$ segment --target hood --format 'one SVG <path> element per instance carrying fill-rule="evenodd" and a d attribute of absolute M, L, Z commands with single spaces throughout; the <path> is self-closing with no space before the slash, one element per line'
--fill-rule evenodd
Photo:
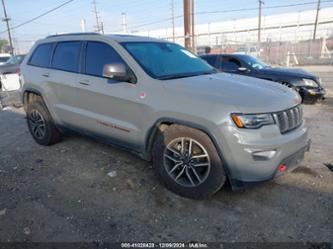
<path fill-rule="evenodd" d="M 305 78 L 313 79 L 317 79 L 318 77 L 315 75 L 302 69 L 294 68 L 283 68 L 278 67 L 274 68 L 265 68 L 260 70 L 261 73 L 270 74 L 281 76 Z"/>
<path fill-rule="evenodd" d="M 301 102 L 300 97 L 296 92 L 282 85 L 273 82 L 250 77 L 224 73 L 217 73 L 219 74 L 205 75 L 170 80 L 166 80 L 164 85 L 167 89 L 175 91 L 175 93 L 190 96 L 200 101 L 209 101 L 213 104 L 229 105 L 234 106 L 238 109 L 237 111 L 244 113 L 256 113 L 275 112 L 290 108 Z"/>

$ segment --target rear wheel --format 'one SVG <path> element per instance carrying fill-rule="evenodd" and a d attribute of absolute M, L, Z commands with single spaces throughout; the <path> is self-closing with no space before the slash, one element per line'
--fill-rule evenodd
<path fill-rule="evenodd" d="M 36 142 L 42 145 L 51 145 L 56 143 L 61 140 L 61 133 L 56 127 L 44 103 L 40 99 L 28 104 L 27 111 L 27 122 L 29 130 L 31 134 Z"/>
<path fill-rule="evenodd" d="M 214 194 L 222 187 L 226 180 L 226 178 L 222 163 L 213 143 L 206 134 L 198 130 L 179 125 L 172 125 L 158 136 L 154 144 L 153 153 L 154 166 L 157 174 L 167 188 L 180 195 L 191 198 L 204 198 Z"/>

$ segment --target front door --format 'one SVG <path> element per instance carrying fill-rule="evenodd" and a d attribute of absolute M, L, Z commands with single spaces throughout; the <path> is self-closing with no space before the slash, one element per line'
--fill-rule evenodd
<path fill-rule="evenodd" d="M 141 114 L 137 84 L 126 82 L 122 82 L 103 77 L 103 71 L 104 65 L 114 63 L 122 63 L 126 64 L 117 52 L 108 44 L 102 42 L 88 41 L 85 45 L 85 56 L 82 72 L 79 76 L 77 84 L 76 102 L 79 109 L 78 125 L 83 129 L 92 134 L 100 135 L 104 137 L 111 137 L 113 142 L 117 142 L 126 147 L 131 147 L 138 142 L 139 128 L 135 125 L 139 119 Z"/>

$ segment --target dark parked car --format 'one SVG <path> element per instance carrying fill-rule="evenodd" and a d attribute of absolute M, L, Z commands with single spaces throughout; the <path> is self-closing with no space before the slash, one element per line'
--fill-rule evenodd
<path fill-rule="evenodd" d="M 320 78 L 312 74 L 301 69 L 271 67 L 260 60 L 252 56 L 241 54 L 211 54 L 200 56 L 211 65 L 219 70 L 229 73 L 238 74 L 264 79 L 281 83 L 299 92 L 299 93 L 302 98 L 303 102 L 310 103 L 314 103 L 318 100 L 324 99 L 325 91 L 322 87 L 320 82 Z"/>
<path fill-rule="evenodd" d="M 23 60 L 25 55 L 14 55 L 16 56 L 12 56 L 5 64 L 0 65 L 0 74 L 6 74 L 17 73 L 18 70 L 20 65 Z"/>

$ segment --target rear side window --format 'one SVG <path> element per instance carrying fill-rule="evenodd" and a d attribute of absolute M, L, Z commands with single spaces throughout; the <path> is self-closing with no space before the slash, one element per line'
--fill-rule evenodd
<path fill-rule="evenodd" d="M 57 44 L 53 58 L 52 67 L 56 69 L 73 72 L 78 72 L 79 68 L 80 54 L 81 46 L 81 42 L 77 41 L 72 41 L 74 42 L 60 42 Z"/>
<path fill-rule="evenodd" d="M 48 43 L 46 44 L 42 44 L 38 46 L 37 47 L 33 53 L 30 60 L 29 64 L 36 66 L 43 67 L 48 67 L 50 62 L 52 51 L 53 45 L 52 43 Z"/>
<path fill-rule="evenodd" d="M 115 50 L 110 46 L 107 44 L 99 42 L 88 42 L 87 45 L 86 52 L 85 73 L 90 75 L 99 76 L 103 76 L 103 71 L 104 65 L 114 63 L 121 63 L 125 64 L 125 63 Z"/>

